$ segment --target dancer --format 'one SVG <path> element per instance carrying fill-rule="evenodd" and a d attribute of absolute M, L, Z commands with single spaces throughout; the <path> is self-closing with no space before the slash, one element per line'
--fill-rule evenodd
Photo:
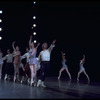
<path fill-rule="evenodd" d="M 30 83 L 31 87 L 34 82 L 34 78 L 35 80 L 37 66 L 38 62 L 36 58 L 37 48 L 34 48 L 34 43 L 32 41 L 32 36 L 30 36 L 29 45 L 30 49 L 29 54 L 29 64 L 31 72 L 31 81 Z"/>
<path fill-rule="evenodd" d="M 0 80 L 2 75 L 2 71 L 3 59 L 2 60 L 3 53 L 1 52 L 1 48 L 0 51 Z"/>
<path fill-rule="evenodd" d="M 66 70 L 66 71 L 69 76 L 69 77 L 71 81 L 71 75 L 68 69 L 68 65 L 67 67 L 66 62 L 65 53 L 61 52 L 62 56 L 62 67 L 59 72 L 58 80 L 59 80 L 63 71 Z"/>
<path fill-rule="evenodd" d="M 14 51 L 13 54 L 14 52 L 13 58 L 14 56 L 14 63 L 13 61 L 14 65 L 14 81 L 13 79 L 14 83 L 16 79 L 16 74 L 17 76 L 18 82 L 19 80 L 19 70 L 20 60 L 20 56 L 21 52 L 19 51 L 19 47 L 17 45 L 16 48 L 14 46 L 15 42 L 13 42 L 12 45 Z"/>
<path fill-rule="evenodd" d="M 42 87 L 46 87 L 44 83 L 45 77 L 50 65 L 50 55 L 52 50 L 55 46 L 55 44 L 56 40 L 54 40 L 49 48 L 47 50 L 47 43 L 43 43 L 42 46 L 43 51 L 40 52 L 38 59 L 41 60 L 40 74 L 39 79 L 37 83 L 37 87 L 42 86 Z"/>
<path fill-rule="evenodd" d="M 23 75 L 25 71 L 24 64 L 22 62 L 22 56 L 20 56 L 20 60 L 19 71 L 19 75 L 23 76 L 21 75 Z"/>
<path fill-rule="evenodd" d="M 22 57 L 21 55 L 21 59 L 25 59 L 26 58 L 25 70 L 23 76 L 21 80 L 21 83 L 24 81 L 25 77 L 28 77 L 28 84 L 29 82 L 30 74 L 29 61 L 29 48 L 27 46 L 26 51 L 26 52 Z"/>
<path fill-rule="evenodd" d="M 13 74 L 13 52 L 12 54 L 9 48 L 7 51 L 8 54 L 4 57 L 3 56 L 3 60 L 7 60 L 6 63 L 6 69 L 5 76 L 4 80 L 5 80 L 10 77 L 8 76 Z"/>
<path fill-rule="evenodd" d="M 90 81 L 89 77 L 86 72 L 84 67 L 83 67 L 85 60 L 85 55 L 83 55 L 83 59 L 81 60 L 80 61 L 80 69 L 78 73 L 77 80 L 78 82 L 79 80 L 80 74 L 83 72 L 86 76 L 88 80 L 89 81 Z"/>

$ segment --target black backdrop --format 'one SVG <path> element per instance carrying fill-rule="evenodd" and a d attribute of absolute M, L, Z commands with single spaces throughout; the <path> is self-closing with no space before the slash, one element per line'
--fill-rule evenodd
<path fill-rule="evenodd" d="M 0 17 L 4 21 L 0 24 L 3 28 L 3 30 L 0 34 L 3 38 L 0 42 L 0 46 L 4 55 L 6 54 L 6 52 L 7 48 L 11 48 L 12 41 L 16 41 L 20 48 L 23 55 L 25 52 L 25 47 L 28 46 L 28 42 L 30 34 L 34 31 L 36 31 L 38 35 L 33 38 L 37 39 L 41 44 L 46 41 L 49 45 L 55 38 L 57 40 L 56 45 L 56 46 L 52 52 L 51 57 L 51 67 L 49 73 L 50 76 L 58 76 L 59 69 L 61 68 L 61 55 L 60 51 L 64 51 L 66 53 L 66 57 L 68 61 L 67 63 L 69 67 L 69 70 L 72 75 L 72 78 L 76 79 L 78 70 L 79 70 L 79 61 L 84 53 L 86 56 L 85 68 L 87 73 L 89 74 L 91 80 L 100 80 L 99 73 L 100 66 L 99 63 L 100 51 L 100 47 L 99 42 L 100 44 L 99 36 L 99 32 L 100 32 L 99 28 L 100 24 L 100 2 L 87 2 L 63 1 L 37 1 L 37 5 L 34 5 L 32 1 L 9 1 L 2 2 L 4 1 L 0 2 L 0 7 L 3 11 L 3 13 Z M 31 28 L 33 23 L 37 23 L 37 27 L 33 30 Z M 61 75 L 64 77 L 68 77 L 65 72 Z M 35 21 L 32 18 L 35 14 L 37 17 Z M 40 45 L 37 55 L 38 55 L 41 50 L 41 46 Z M 80 75 L 85 79 L 86 78 L 84 75 Z"/>

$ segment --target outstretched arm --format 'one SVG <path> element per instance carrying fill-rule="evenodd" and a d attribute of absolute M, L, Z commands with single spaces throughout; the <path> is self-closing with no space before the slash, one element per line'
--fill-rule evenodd
<path fill-rule="evenodd" d="M 7 59 L 7 55 L 3 57 L 3 60 L 6 60 Z"/>
<path fill-rule="evenodd" d="M 85 55 L 83 55 L 83 58 L 85 62 Z"/>
<path fill-rule="evenodd" d="M 16 50 L 14 46 L 15 42 L 15 40 L 12 44 L 12 47 L 15 52 Z"/>
<path fill-rule="evenodd" d="M 38 43 L 36 47 L 36 49 L 39 47 L 40 43 Z"/>
<path fill-rule="evenodd" d="M 23 59 L 27 58 L 26 57 L 26 53 L 22 56 L 20 57 Z"/>
<path fill-rule="evenodd" d="M 30 37 L 29 43 L 29 47 L 30 47 L 32 40 L 32 34 Z"/>
<path fill-rule="evenodd" d="M 51 53 L 52 50 L 55 46 L 56 40 L 54 40 L 48 49 Z"/>
<path fill-rule="evenodd" d="M 63 52 L 61 50 L 62 57 L 63 59 Z"/>

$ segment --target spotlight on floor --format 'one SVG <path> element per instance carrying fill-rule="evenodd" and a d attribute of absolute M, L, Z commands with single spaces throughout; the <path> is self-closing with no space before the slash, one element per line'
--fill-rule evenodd
<path fill-rule="evenodd" d="M 0 31 L 2 31 L 2 28 L 0 28 Z"/>
<path fill-rule="evenodd" d="M 33 35 L 36 35 L 36 32 L 33 32 Z"/>
<path fill-rule="evenodd" d="M 2 37 L 0 35 L 0 40 L 2 40 Z"/>
<path fill-rule="evenodd" d="M 35 43 L 38 41 L 34 40 L 34 44 Z"/>

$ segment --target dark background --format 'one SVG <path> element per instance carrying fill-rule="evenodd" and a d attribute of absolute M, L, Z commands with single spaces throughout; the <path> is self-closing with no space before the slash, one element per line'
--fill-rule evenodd
<path fill-rule="evenodd" d="M 42 44 L 42 43 L 46 41 L 49 45 L 52 43 L 53 39 L 57 39 L 56 46 L 52 52 L 51 57 L 51 67 L 48 75 L 51 76 L 58 76 L 59 71 L 61 67 L 61 54 L 60 52 L 62 51 L 66 53 L 67 63 L 68 67 L 73 79 L 76 79 L 78 71 L 79 71 L 79 62 L 81 58 L 82 60 L 82 55 L 85 54 L 86 56 L 86 61 L 84 65 L 86 71 L 90 77 L 91 80 L 95 81 L 100 81 L 100 63 L 100 44 L 99 46 L 100 40 L 99 36 L 100 30 L 100 2 L 94 2 L 86 1 L 88 2 L 70 1 L 40 1 L 42 0 L 38 1 L 36 5 L 33 4 L 33 1 L 0 1 L 0 7 L 3 11 L 3 13 L 0 17 L 3 21 L 0 25 L 1 27 L 2 25 L 3 30 L 0 34 L 3 38 L 0 42 L 0 46 L 4 55 L 5 55 L 8 48 L 12 48 L 11 46 L 13 41 L 16 41 L 19 46 L 22 53 L 23 54 L 25 53 L 25 49 L 28 45 L 29 37 L 32 33 L 34 31 L 38 32 L 37 33 L 37 34 L 38 35 L 33 38 L 36 39 Z M 32 26 L 33 23 L 37 23 L 37 27 L 32 30 Z M 63 71 L 62 77 L 67 77 L 68 79 L 68 75 L 64 72 Z M 36 20 L 32 20 L 34 19 L 32 18 L 35 14 L 37 16 Z M 41 49 L 41 44 L 39 48 L 38 50 L 37 57 Z M 86 78 L 82 73 L 81 78 L 85 80 Z"/>

